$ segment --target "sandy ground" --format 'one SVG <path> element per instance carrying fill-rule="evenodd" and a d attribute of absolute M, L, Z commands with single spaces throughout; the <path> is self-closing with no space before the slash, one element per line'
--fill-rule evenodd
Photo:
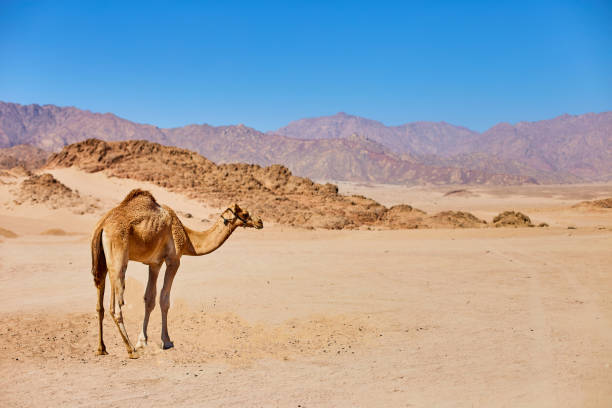
<path fill-rule="evenodd" d="M 487 219 L 509 208 L 524 211 L 536 222 L 548 222 L 552 228 L 382 231 L 308 231 L 268 225 L 262 231 L 238 230 L 221 249 L 202 258 L 184 257 L 173 287 L 169 326 L 175 349 L 159 350 L 160 318 L 156 308 L 149 329 L 150 343 L 139 360 L 129 360 L 111 319 L 105 318 L 105 337 L 109 356 L 97 356 L 97 316 L 95 312 L 95 292 L 90 273 L 89 233 L 99 214 L 77 215 L 67 209 L 51 210 L 41 206 L 10 206 L 10 185 L 0 185 L 0 226 L 20 235 L 16 238 L 0 237 L 0 388 L 0 406 L 107 406 L 320 407 L 408 407 L 455 406 L 612 407 L 612 210 L 587 211 L 569 208 L 580 200 L 612 196 L 612 186 L 541 186 L 537 189 L 470 188 L 476 196 L 443 198 L 446 188 L 341 185 L 342 191 L 353 191 L 389 203 L 405 202 L 428 211 L 463 209 Z M 69 170 L 52 172 L 65 184 L 97 199 L 102 209 L 108 209 L 133 187 L 144 184 Z M 143 313 L 142 294 L 147 275 L 145 266 L 131 262 L 128 271 L 126 317 L 128 333 L 136 341 Z M 153 187 L 157 199 L 193 216 L 185 224 L 205 229 L 216 210 Z M 68 235 L 40 235 L 50 228 L 62 228 Z"/>

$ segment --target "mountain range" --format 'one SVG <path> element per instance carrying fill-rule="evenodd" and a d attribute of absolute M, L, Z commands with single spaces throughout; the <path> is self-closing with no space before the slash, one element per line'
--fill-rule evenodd
<path fill-rule="evenodd" d="M 90 138 L 112 141 L 140 139 L 193 150 L 217 163 L 242 162 L 264 165 L 282 164 L 288 167 L 294 174 L 319 180 L 339 180 L 410 184 L 417 183 L 458 184 L 510 184 L 593 181 L 612 180 L 612 112 L 574 116 L 568 115 L 536 122 L 521 122 L 515 125 L 501 123 L 482 133 L 443 122 L 418 122 L 397 126 L 386 126 L 380 122 L 342 113 L 330 116 L 297 120 L 276 131 L 264 133 L 243 125 L 231 126 L 190 125 L 177 128 L 163 129 L 147 124 L 138 124 L 109 113 L 101 114 L 75 108 L 50 105 L 24 105 L 0 102 L 0 149 L 26 143 L 53 153 L 67 145 Z"/>

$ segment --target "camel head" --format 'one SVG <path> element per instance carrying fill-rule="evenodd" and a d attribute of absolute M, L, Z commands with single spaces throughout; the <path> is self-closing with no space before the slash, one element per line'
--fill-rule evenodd
<path fill-rule="evenodd" d="M 221 217 L 224 221 L 225 226 L 226 225 L 230 224 L 236 227 L 263 229 L 263 223 L 260 217 L 253 216 L 246 210 L 241 209 L 237 204 L 232 205 L 234 206 L 228 207 L 221 215 Z"/>

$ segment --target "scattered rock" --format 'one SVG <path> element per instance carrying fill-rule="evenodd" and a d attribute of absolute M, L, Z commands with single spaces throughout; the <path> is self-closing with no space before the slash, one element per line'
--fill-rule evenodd
<path fill-rule="evenodd" d="M 487 226 L 486 221 L 480 219 L 468 212 L 456 211 L 444 211 L 427 218 L 427 223 L 433 227 L 452 228 L 479 228 Z"/>
<path fill-rule="evenodd" d="M 510 211 L 506 211 L 496 216 L 493 220 L 493 225 L 496 227 L 516 227 L 514 228 L 523 227 L 532 227 L 534 226 L 528 216 L 520 212 Z"/>
<path fill-rule="evenodd" d="M 414 229 L 425 227 L 424 220 L 426 213 L 409 205 L 403 204 L 393 206 L 381 216 L 380 221 L 381 224 L 392 229 Z"/>

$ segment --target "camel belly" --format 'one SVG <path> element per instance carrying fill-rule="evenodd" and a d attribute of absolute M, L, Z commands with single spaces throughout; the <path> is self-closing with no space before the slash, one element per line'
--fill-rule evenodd
<path fill-rule="evenodd" d="M 157 235 L 151 235 L 145 236 L 137 234 L 132 234 L 129 239 L 128 252 L 129 259 L 135 261 L 147 264 L 157 264 L 161 263 L 175 250 L 170 239 L 171 235 L 161 233 Z"/>
<path fill-rule="evenodd" d="M 142 242 L 137 242 L 131 241 L 128 250 L 128 255 L 130 260 L 141 262 L 145 264 L 158 264 L 163 262 L 167 257 L 169 253 L 167 244 L 162 242 L 157 242 L 152 245 Z"/>

